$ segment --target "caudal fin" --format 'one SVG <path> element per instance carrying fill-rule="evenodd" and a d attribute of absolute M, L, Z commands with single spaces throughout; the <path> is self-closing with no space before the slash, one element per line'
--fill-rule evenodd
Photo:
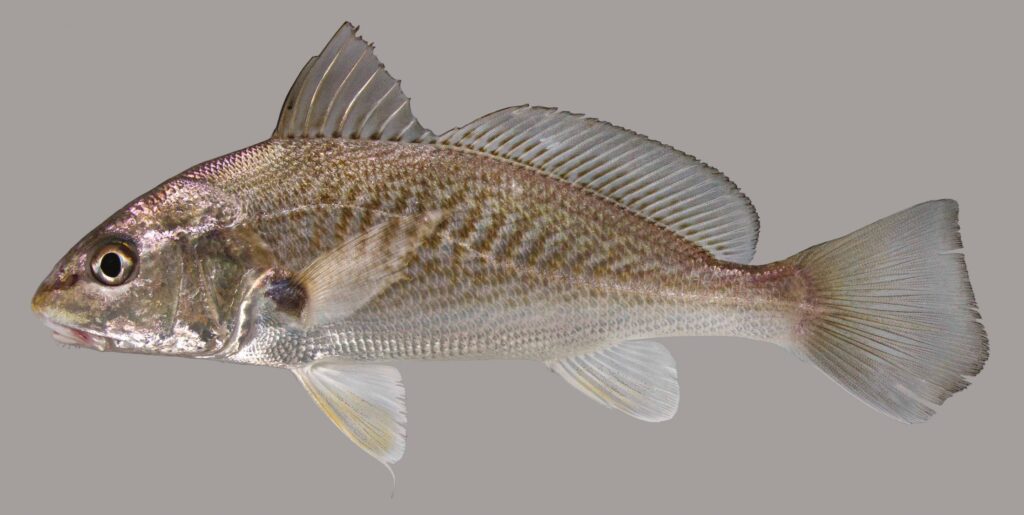
<path fill-rule="evenodd" d="M 786 261 L 796 266 L 809 283 L 808 305 L 796 327 L 794 350 L 812 362 L 839 384 L 873 408 L 906 423 L 925 422 L 948 397 L 969 385 L 965 378 L 979 374 L 988 356 L 987 339 L 969 282 L 958 229 L 956 201 L 940 200 L 923 203 L 888 217 L 841 238 L 809 248 Z"/>

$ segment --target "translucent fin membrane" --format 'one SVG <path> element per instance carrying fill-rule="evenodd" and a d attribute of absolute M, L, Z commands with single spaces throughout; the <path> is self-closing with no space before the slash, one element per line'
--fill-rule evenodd
<path fill-rule="evenodd" d="M 339 360 L 321 360 L 293 370 L 307 391 L 331 421 L 357 445 L 373 457 L 386 465 L 395 464 L 404 455 L 406 434 L 404 426 L 406 419 L 404 398 L 405 393 L 398 370 L 391 366 L 347 363 Z"/>
<path fill-rule="evenodd" d="M 693 157 L 631 131 L 591 118 L 546 107 L 517 106 L 491 113 L 467 125 L 443 134 L 437 142 L 445 145 L 464 148 L 514 161 L 545 175 L 582 187 L 656 224 L 664 227 L 706 250 L 718 259 L 747 264 L 754 255 L 759 228 L 757 214 L 747 197 L 724 175 Z"/>
<path fill-rule="evenodd" d="M 627 341 L 597 351 L 548 362 L 549 367 L 582 393 L 602 404 L 644 421 L 657 422 L 671 419 L 678 409 L 679 397 L 679 387 L 675 362 L 672 356 L 662 344 L 651 341 Z"/>
<path fill-rule="evenodd" d="M 788 260 L 805 272 L 811 286 L 814 307 L 797 327 L 795 350 L 811 361 L 848 391 L 881 412 L 907 423 L 923 422 L 934 413 L 934 408 L 968 385 L 966 378 L 980 373 L 988 355 L 988 345 L 967 274 L 958 231 L 957 204 L 950 199 L 924 203 L 891 216 L 841 238 L 815 246 Z"/>
<path fill-rule="evenodd" d="M 274 136 L 280 138 L 311 138 L 328 137 L 413 142 L 432 142 L 436 138 L 430 131 L 423 128 L 412 114 L 409 98 L 404 95 L 397 80 L 390 75 L 374 54 L 372 45 L 356 35 L 356 28 L 346 22 L 328 43 L 320 55 L 313 57 L 300 72 L 285 100 Z"/>

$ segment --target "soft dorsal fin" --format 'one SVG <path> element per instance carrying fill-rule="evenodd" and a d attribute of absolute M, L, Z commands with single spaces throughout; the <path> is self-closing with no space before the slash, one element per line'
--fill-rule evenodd
<path fill-rule="evenodd" d="M 754 255 L 759 228 L 757 214 L 749 199 L 723 174 L 684 153 L 623 128 L 580 115 L 544 107 L 518 106 L 500 110 L 439 136 L 438 144 L 468 149 L 514 161 L 546 175 L 584 188 L 697 244 L 719 259 L 748 264 Z"/>
<path fill-rule="evenodd" d="M 436 135 L 421 126 L 411 112 L 410 101 L 401 91 L 400 82 L 389 75 L 374 54 L 372 45 L 356 35 L 357 29 L 346 21 L 319 55 L 312 58 L 301 71 L 286 98 L 273 136 L 279 138 L 313 138 L 328 137 L 413 142 L 432 142 Z"/>

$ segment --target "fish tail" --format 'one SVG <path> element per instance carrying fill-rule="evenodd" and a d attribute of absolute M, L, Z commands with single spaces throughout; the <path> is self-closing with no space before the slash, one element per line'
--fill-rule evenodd
<path fill-rule="evenodd" d="M 927 420 L 939 404 L 968 385 L 966 378 L 979 374 L 989 354 L 988 344 L 967 273 L 957 221 L 958 207 L 954 200 L 928 201 L 883 219 L 846 236 L 810 248 L 786 260 L 805 281 L 806 294 L 799 310 L 789 346 L 852 394 L 879 411 L 908 424 Z"/>

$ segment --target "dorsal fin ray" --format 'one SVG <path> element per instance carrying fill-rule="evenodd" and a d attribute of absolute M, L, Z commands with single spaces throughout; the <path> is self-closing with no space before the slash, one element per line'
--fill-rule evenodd
<path fill-rule="evenodd" d="M 551 108 L 524 105 L 502 109 L 441 135 L 437 142 L 443 145 L 462 148 L 514 161 L 545 175 L 582 187 L 698 245 L 719 259 L 739 263 L 749 263 L 755 252 L 759 227 L 757 214 L 749 199 L 722 173 L 691 156 L 631 131 L 592 118 Z"/>
<path fill-rule="evenodd" d="M 286 98 L 273 136 L 277 138 L 337 138 L 413 142 L 433 142 L 436 137 L 432 132 L 422 127 L 412 113 L 409 99 L 401 90 L 400 83 L 389 74 L 373 53 L 373 46 L 355 34 L 357 29 L 346 21 L 319 55 L 310 59 L 297 77 Z"/>

